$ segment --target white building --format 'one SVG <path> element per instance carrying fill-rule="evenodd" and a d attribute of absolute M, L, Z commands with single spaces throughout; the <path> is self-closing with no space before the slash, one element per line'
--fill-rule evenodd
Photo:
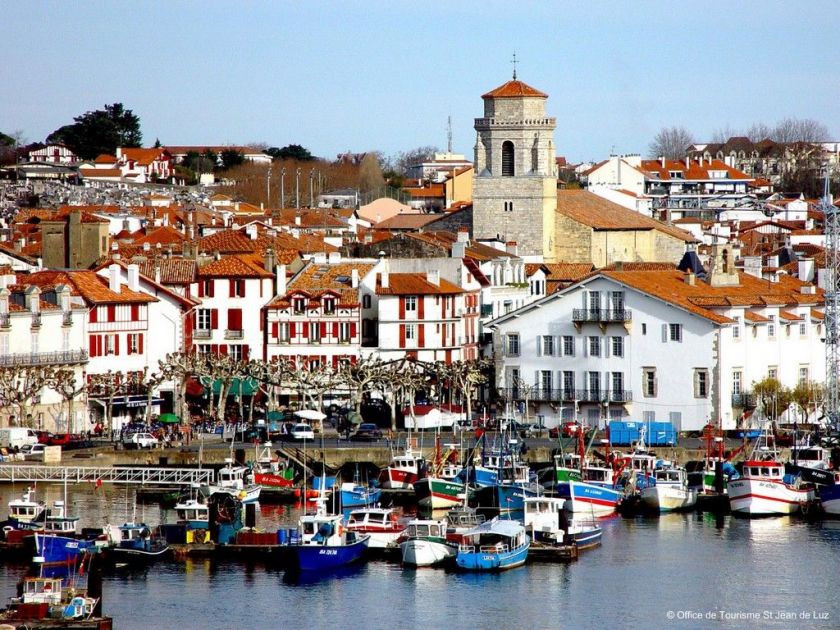
<path fill-rule="evenodd" d="M 801 380 L 824 381 L 823 313 L 824 297 L 814 286 L 781 274 L 773 283 L 735 272 L 727 259 L 729 249 L 718 248 L 709 281 L 678 269 L 646 271 L 644 264 L 621 263 L 493 321 L 497 387 L 500 393 L 520 402 L 527 396 L 534 412 L 543 415 L 548 426 L 573 417 L 602 427 L 606 419 L 670 421 L 681 431 L 697 431 L 707 422 L 719 420 L 725 430 L 742 424 L 756 405 L 749 391 L 753 383 L 771 375 L 790 388 Z"/>

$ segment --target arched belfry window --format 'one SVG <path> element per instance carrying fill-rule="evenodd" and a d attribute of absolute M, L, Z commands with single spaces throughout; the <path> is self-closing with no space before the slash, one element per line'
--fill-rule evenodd
<path fill-rule="evenodd" d="M 502 176 L 515 176 L 514 165 L 514 144 L 510 141 L 505 141 L 502 145 Z"/>

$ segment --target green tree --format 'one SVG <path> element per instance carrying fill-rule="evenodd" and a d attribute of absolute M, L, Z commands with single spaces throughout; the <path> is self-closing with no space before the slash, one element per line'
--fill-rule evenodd
<path fill-rule="evenodd" d="M 824 388 L 821 384 L 810 381 L 800 381 L 791 392 L 791 399 L 802 415 L 801 422 L 806 423 L 810 414 L 816 411 L 824 397 Z"/>
<path fill-rule="evenodd" d="M 271 147 L 265 150 L 265 153 L 269 155 L 274 159 L 289 159 L 301 161 L 310 161 L 316 159 L 309 150 L 298 144 L 290 144 L 281 148 Z"/>
<path fill-rule="evenodd" d="M 101 110 L 90 111 L 74 118 L 74 123 L 59 128 L 47 137 L 47 143 L 63 143 L 83 159 L 92 159 L 101 154 L 114 154 L 117 147 L 140 147 L 142 142 L 142 136 L 139 117 L 129 109 L 125 109 L 122 103 L 114 103 Z"/>
<path fill-rule="evenodd" d="M 234 149 L 226 149 L 221 152 L 220 157 L 222 164 L 221 168 L 224 170 L 243 164 L 245 159 L 243 153 Z"/>
<path fill-rule="evenodd" d="M 15 138 L 4 133 L 0 132 L 0 146 L 14 146 L 15 142 Z"/>
<path fill-rule="evenodd" d="M 776 379 L 768 376 L 760 381 L 753 383 L 752 392 L 765 417 L 775 423 L 780 416 L 785 412 L 792 402 L 791 394 L 791 390 L 785 387 Z"/>

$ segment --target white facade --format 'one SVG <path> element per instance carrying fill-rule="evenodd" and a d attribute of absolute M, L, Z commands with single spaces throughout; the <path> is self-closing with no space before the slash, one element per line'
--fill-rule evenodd
<path fill-rule="evenodd" d="M 523 400 L 527 392 L 534 413 L 543 415 L 547 427 L 569 418 L 603 426 L 606 419 L 670 421 L 681 431 L 699 431 L 707 422 L 721 420 L 723 429 L 733 429 L 745 420 L 744 409 L 750 406 L 749 393 L 752 384 L 770 375 L 792 389 L 800 379 L 822 382 L 825 376 L 821 324 L 811 314 L 812 304 L 748 305 L 713 311 L 713 320 L 603 274 L 567 288 L 493 322 L 497 388 L 515 400 Z M 767 323 L 744 325 L 749 311 L 754 316 L 768 318 Z M 770 317 L 776 318 L 769 336 Z M 654 271 L 649 281 L 656 282 Z"/>

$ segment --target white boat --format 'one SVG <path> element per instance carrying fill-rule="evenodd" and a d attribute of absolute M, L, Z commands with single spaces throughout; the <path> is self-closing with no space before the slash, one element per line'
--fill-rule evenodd
<path fill-rule="evenodd" d="M 580 549 L 587 549 L 601 544 L 602 529 L 594 518 L 588 519 L 579 518 L 569 520 L 564 505 L 566 500 L 558 497 L 533 497 L 524 499 L 524 525 L 527 531 L 531 531 L 531 537 L 534 542 L 548 544 L 560 544 L 572 541 Z"/>
<path fill-rule="evenodd" d="M 666 467 L 657 469 L 654 471 L 652 484 L 642 490 L 640 495 L 645 508 L 652 510 L 662 512 L 685 510 L 693 508 L 697 501 L 697 489 L 688 487 L 687 473 L 683 467 Z"/>
<path fill-rule="evenodd" d="M 258 501 L 261 490 L 261 486 L 257 484 L 247 484 L 245 480 L 248 470 L 243 466 L 234 465 L 232 460 L 227 459 L 227 465 L 218 471 L 218 481 L 216 485 L 212 485 L 205 488 L 205 494 L 209 496 L 217 492 L 227 492 L 243 503 L 252 503 Z"/>
<path fill-rule="evenodd" d="M 411 566 L 433 566 L 452 560 L 456 557 L 458 549 L 457 545 L 447 541 L 447 528 L 448 524 L 446 519 L 434 520 L 415 519 L 408 522 L 404 540 L 400 544 L 403 564 Z"/>
<path fill-rule="evenodd" d="M 397 540 L 407 527 L 400 522 L 396 513 L 392 508 L 369 507 L 352 510 L 349 514 L 346 524 L 346 529 L 355 532 L 359 535 L 369 535 L 368 549 L 382 549 L 395 547 Z"/>
<path fill-rule="evenodd" d="M 814 500 L 815 494 L 813 485 L 804 482 L 797 476 L 786 476 L 783 464 L 776 459 L 745 461 L 741 478 L 729 481 L 727 488 L 732 513 L 748 516 L 765 516 L 794 514 L 800 512 L 803 506 Z"/>

